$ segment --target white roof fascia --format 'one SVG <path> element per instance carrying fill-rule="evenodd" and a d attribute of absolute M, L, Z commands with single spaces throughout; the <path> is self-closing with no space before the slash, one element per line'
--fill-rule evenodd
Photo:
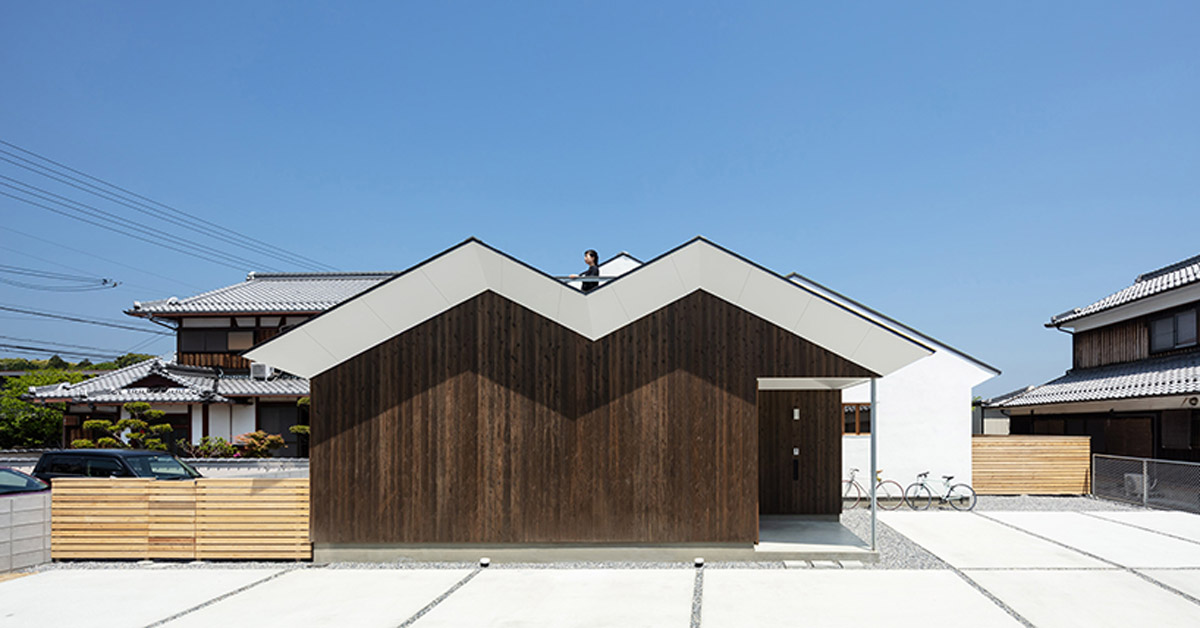
<path fill-rule="evenodd" d="M 894 319 L 872 309 L 858 302 L 797 273 L 791 273 L 787 278 L 792 281 L 821 294 L 843 306 L 854 311 L 880 325 L 903 335 L 908 335 L 919 339 L 925 343 L 953 354 L 977 366 L 983 370 L 985 375 L 980 383 L 1001 374 L 1000 370 L 986 363 Z"/>
<path fill-rule="evenodd" d="M 1177 289 L 1162 292 L 1109 309 L 1075 319 L 1057 326 L 1072 329 L 1078 333 L 1180 306 L 1200 299 L 1200 283 L 1193 283 Z"/>
<path fill-rule="evenodd" d="M 477 240 L 468 240 L 248 351 L 244 357 L 279 368 L 293 374 L 311 378 L 488 290 L 519 304 L 594 341 L 696 291 L 703 290 L 872 371 L 884 376 L 934 351 L 915 337 L 886 327 L 803 286 L 786 279 L 699 237 L 585 294 Z"/>
<path fill-rule="evenodd" d="M 1180 409 L 1185 410 L 1194 409 L 1191 400 L 1198 396 L 1194 394 L 1140 397 L 1105 400 L 1052 403 L 1024 406 L 990 406 L 1012 416 L 1027 416 L 1071 414 L 1102 414 L 1110 412 L 1162 410 Z"/>
<path fill-rule="evenodd" d="M 871 378 L 809 378 L 757 378 L 758 390 L 843 390 L 861 384 L 868 383 Z"/>

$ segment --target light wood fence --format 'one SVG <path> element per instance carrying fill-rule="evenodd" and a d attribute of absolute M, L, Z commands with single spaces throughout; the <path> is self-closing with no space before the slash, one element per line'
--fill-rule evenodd
<path fill-rule="evenodd" d="M 1077 495 L 1090 493 L 1090 436 L 1049 436 L 1041 435 L 1011 436 L 975 436 L 972 440 L 973 488 L 981 495 L 1010 495 L 1025 494 L 1048 495 Z"/>
<path fill-rule="evenodd" d="M 56 559 L 188 559 L 311 560 L 312 548 L 309 538 L 309 481 L 305 479 L 201 479 L 189 481 L 160 481 L 145 479 L 62 478 L 53 480 L 51 526 L 51 558 Z"/>

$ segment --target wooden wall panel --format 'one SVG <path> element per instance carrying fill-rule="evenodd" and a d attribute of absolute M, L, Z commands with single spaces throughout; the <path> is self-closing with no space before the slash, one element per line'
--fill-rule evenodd
<path fill-rule="evenodd" d="M 760 512 L 764 514 L 840 514 L 842 505 L 839 494 L 842 450 L 841 391 L 758 391 L 759 436 Z M 799 409 L 800 420 L 793 420 L 793 409 Z M 798 456 L 792 454 L 797 447 L 800 451 Z"/>
<path fill-rule="evenodd" d="M 313 536 L 318 543 L 747 542 L 756 540 L 759 490 L 756 377 L 871 376 L 869 372 L 706 293 L 696 292 L 594 343 L 489 291 L 312 379 L 311 447 Z M 840 467 L 834 460 L 829 469 L 834 492 Z M 824 445 L 840 457 L 840 437 Z M 827 414 L 836 425 L 836 406 Z"/>
<path fill-rule="evenodd" d="M 218 367 L 224 369 L 249 369 L 250 361 L 238 355 L 223 353 L 180 353 L 176 354 L 178 363 L 192 366 L 211 367 Z"/>
<path fill-rule="evenodd" d="M 1073 368 L 1089 368 L 1108 364 L 1132 361 L 1149 357 L 1149 334 L 1146 320 L 1140 318 L 1092 330 L 1076 333 L 1073 338 Z"/>
<path fill-rule="evenodd" d="M 1090 493 L 1090 436 L 975 436 L 972 440 L 973 489 L 980 495 L 1029 494 L 1060 495 L 1077 495 Z"/>

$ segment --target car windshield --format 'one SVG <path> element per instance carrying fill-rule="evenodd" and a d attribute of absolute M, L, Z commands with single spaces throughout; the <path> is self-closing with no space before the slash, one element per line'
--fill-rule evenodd
<path fill-rule="evenodd" d="M 152 477 L 160 479 L 188 479 L 200 476 L 197 472 L 174 457 L 168 454 L 159 455 L 131 456 L 125 459 L 138 477 Z"/>
<path fill-rule="evenodd" d="M 0 469 L 0 494 L 10 493 L 31 492 L 48 489 L 48 484 L 36 478 L 8 469 Z"/>

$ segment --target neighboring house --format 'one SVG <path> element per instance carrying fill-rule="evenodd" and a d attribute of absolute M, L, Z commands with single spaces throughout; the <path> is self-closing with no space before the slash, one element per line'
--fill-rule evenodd
<path fill-rule="evenodd" d="M 155 358 L 75 384 L 59 384 L 31 389 L 27 399 L 37 403 L 68 403 L 64 424 L 63 446 L 85 436 L 82 423 L 89 418 L 118 419 L 126 415 L 121 406 L 128 402 L 146 402 L 163 411 L 175 430 L 170 440 L 183 439 L 196 443 L 204 436 L 217 436 L 227 439 L 258 429 L 284 436 L 287 445 L 278 455 L 301 455 L 296 436 L 287 429 L 306 420 L 295 401 L 309 394 L 308 380 L 259 368 L 252 372 L 250 362 L 241 356 L 246 350 L 391 277 L 395 273 L 375 272 L 371 273 L 251 273 L 240 283 L 183 299 L 173 298 L 149 302 L 136 302 L 127 314 L 152 320 L 176 331 L 176 351 L 172 358 Z"/>
<path fill-rule="evenodd" d="M 1093 453 L 1200 461 L 1200 347 L 1197 343 L 1200 302 L 1200 255 L 1139 276 L 1133 284 L 1093 304 L 1054 316 L 1045 326 L 1072 333 L 1073 356 L 1072 369 L 1060 378 L 991 404 L 1009 414 L 1012 434 L 1059 434 L 1091 436 Z"/>
<path fill-rule="evenodd" d="M 754 543 L 760 514 L 838 514 L 841 509 L 840 482 L 843 472 L 843 389 L 895 374 L 925 358 L 962 360 L 910 330 L 802 282 L 792 281 L 699 237 L 584 293 L 472 238 L 250 350 L 245 357 L 312 379 L 312 533 L 318 558 L 344 549 L 467 543 Z M 954 373 L 935 364 L 894 382 L 937 389 L 939 382 L 920 382 L 918 373 Z M 961 427 L 969 435 L 969 393 L 962 393 Z"/>
<path fill-rule="evenodd" d="M 1000 374 L 998 369 L 796 273 L 787 278 L 887 328 L 919 340 L 934 350 L 933 354 L 882 378 L 877 383 L 876 400 L 880 422 L 873 422 L 869 385 L 862 384 L 844 390 L 842 396 L 844 426 L 843 447 L 843 465 L 860 469 L 860 477 L 866 477 L 869 466 L 869 433 L 877 429 L 877 467 L 886 479 L 894 479 L 904 486 L 915 480 L 918 473 L 929 471 L 934 479 L 949 474 L 969 483 L 972 476 L 972 388 Z"/>

